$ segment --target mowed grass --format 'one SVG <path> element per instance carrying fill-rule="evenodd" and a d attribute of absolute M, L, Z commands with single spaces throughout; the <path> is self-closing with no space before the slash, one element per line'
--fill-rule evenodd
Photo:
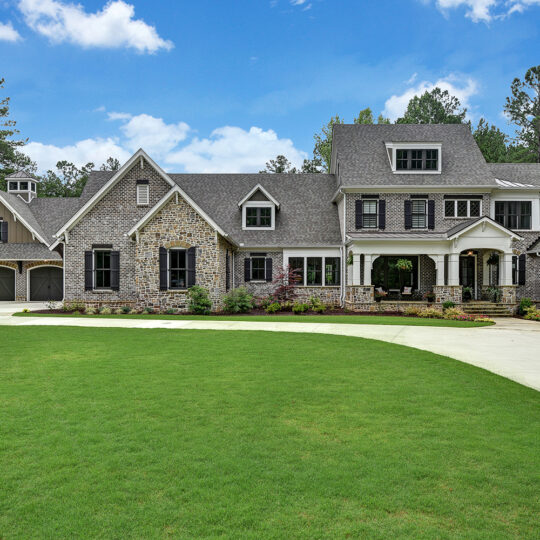
<path fill-rule="evenodd" d="M 485 322 L 478 322 L 399 316 L 355 315 L 178 315 L 156 314 L 102 315 L 98 314 L 92 315 L 61 313 L 21 313 L 14 313 L 14 316 L 29 317 L 35 316 L 42 317 L 68 317 L 91 318 L 140 319 L 186 320 L 217 321 L 268 322 L 288 322 L 344 324 L 404 325 L 409 326 L 467 327 L 474 327 L 489 326 L 495 323 Z"/>
<path fill-rule="evenodd" d="M 0 327 L 0 538 L 373 538 L 538 538 L 540 447 L 540 393 L 487 372 L 434 354 L 387 343 L 339 336 L 277 333 L 35 327 Z"/>

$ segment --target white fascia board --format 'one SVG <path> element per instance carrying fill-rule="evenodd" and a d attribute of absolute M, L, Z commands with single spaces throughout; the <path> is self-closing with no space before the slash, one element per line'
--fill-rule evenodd
<path fill-rule="evenodd" d="M 448 237 L 448 240 L 452 240 L 458 238 L 467 232 L 485 223 L 487 223 L 496 228 L 510 237 L 516 240 L 522 240 L 523 238 L 512 231 L 506 228 L 490 218 L 486 216 L 476 221 L 467 227 L 459 231 Z"/>
<path fill-rule="evenodd" d="M 239 252 L 246 251 L 271 251 L 294 250 L 311 250 L 315 253 L 317 250 L 332 249 L 339 249 L 341 246 L 341 244 L 330 245 L 312 246 L 272 246 L 268 245 L 264 246 L 246 246 L 240 243 L 238 249 Z"/>
<path fill-rule="evenodd" d="M 413 193 L 436 192 L 461 194 L 484 193 L 493 191 L 496 187 L 492 185 L 476 185 L 472 186 L 460 185 L 442 185 L 396 185 L 392 186 L 386 185 L 356 185 L 342 186 L 340 190 L 347 193 Z"/>
<path fill-rule="evenodd" d="M 222 236 L 226 238 L 234 245 L 236 244 L 223 229 L 195 203 L 176 183 L 173 188 L 144 215 L 127 234 L 127 236 L 131 236 L 147 224 L 154 216 L 170 199 L 173 195 L 178 194 L 216 231 Z"/>
<path fill-rule="evenodd" d="M 26 221 L 9 203 L 1 194 L 3 192 L 0 192 L 0 198 L 2 202 L 11 213 L 15 215 L 20 222 L 24 226 L 36 237 L 39 241 L 49 247 L 50 241 L 45 240 L 34 228 L 32 228 Z"/>
<path fill-rule="evenodd" d="M 246 203 L 256 191 L 260 190 L 268 199 L 270 201 L 279 209 L 280 203 L 260 184 L 258 184 L 252 188 L 249 192 L 238 204 L 239 207 Z"/>
<path fill-rule="evenodd" d="M 106 195 L 131 168 L 139 158 L 144 158 L 168 184 L 172 187 L 176 185 L 172 180 L 148 155 L 143 149 L 139 149 L 111 178 L 72 218 L 53 236 L 58 238 L 75 226 L 82 217 Z"/>

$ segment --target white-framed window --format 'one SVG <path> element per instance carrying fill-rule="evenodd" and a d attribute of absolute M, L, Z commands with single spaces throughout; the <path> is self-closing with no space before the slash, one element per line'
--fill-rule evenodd
<path fill-rule="evenodd" d="M 137 205 L 142 206 L 147 206 L 149 203 L 149 183 L 139 183 L 136 188 L 137 198 Z"/>
<path fill-rule="evenodd" d="M 245 202 L 242 208 L 242 225 L 244 230 L 274 230 L 275 226 L 275 206 L 272 202 L 254 201 Z"/>
<path fill-rule="evenodd" d="M 378 200 L 370 199 L 366 199 L 362 201 L 362 228 L 378 228 Z"/>
<path fill-rule="evenodd" d="M 482 201 L 479 199 L 445 199 L 445 217 L 449 218 L 460 217 L 468 218 L 469 217 L 480 217 L 482 210 Z"/>
<path fill-rule="evenodd" d="M 183 289 L 187 288 L 187 249 L 170 249 L 168 252 L 168 271 L 169 289 Z"/>
<path fill-rule="evenodd" d="M 427 201 L 423 199 L 411 199 L 411 229 L 423 229 L 427 228 Z"/>
<path fill-rule="evenodd" d="M 8 184 L 8 189 L 11 191 L 18 191 L 18 182 L 16 182 L 10 181 Z"/>
<path fill-rule="evenodd" d="M 387 142 L 386 147 L 391 169 L 394 174 L 440 174 L 442 171 L 442 143 L 430 143 L 414 142 L 410 143 L 402 142 L 397 143 Z"/>
<path fill-rule="evenodd" d="M 298 277 L 298 285 L 303 286 L 339 286 L 341 283 L 341 258 L 332 256 L 301 256 L 297 257 L 288 257 L 288 264 Z"/>

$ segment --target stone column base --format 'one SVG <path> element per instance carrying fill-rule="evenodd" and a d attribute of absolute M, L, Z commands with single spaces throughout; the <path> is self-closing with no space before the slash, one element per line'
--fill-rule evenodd
<path fill-rule="evenodd" d="M 360 307 L 360 305 L 370 304 L 374 303 L 374 286 L 346 286 L 345 307 L 352 310 L 358 310 Z M 365 308 L 361 309 L 365 311 Z"/>
<path fill-rule="evenodd" d="M 504 285 L 499 287 L 502 294 L 501 299 L 501 303 L 506 304 L 516 304 L 517 300 L 516 297 L 517 285 Z"/>
<path fill-rule="evenodd" d="M 437 303 L 442 303 L 447 301 L 451 301 L 456 304 L 462 304 L 462 285 L 442 285 L 440 286 L 434 286 L 433 291 L 435 294 Z"/>

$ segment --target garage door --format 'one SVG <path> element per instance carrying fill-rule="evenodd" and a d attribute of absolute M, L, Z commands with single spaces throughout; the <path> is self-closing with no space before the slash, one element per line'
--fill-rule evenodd
<path fill-rule="evenodd" d="M 11 269 L 3 267 L 0 267 L 0 301 L 15 301 L 15 271 Z"/>
<path fill-rule="evenodd" d="M 63 271 L 61 268 L 51 267 L 39 267 L 30 271 L 30 300 L 33 301 L 62 300 L 63 296 Z"/>

